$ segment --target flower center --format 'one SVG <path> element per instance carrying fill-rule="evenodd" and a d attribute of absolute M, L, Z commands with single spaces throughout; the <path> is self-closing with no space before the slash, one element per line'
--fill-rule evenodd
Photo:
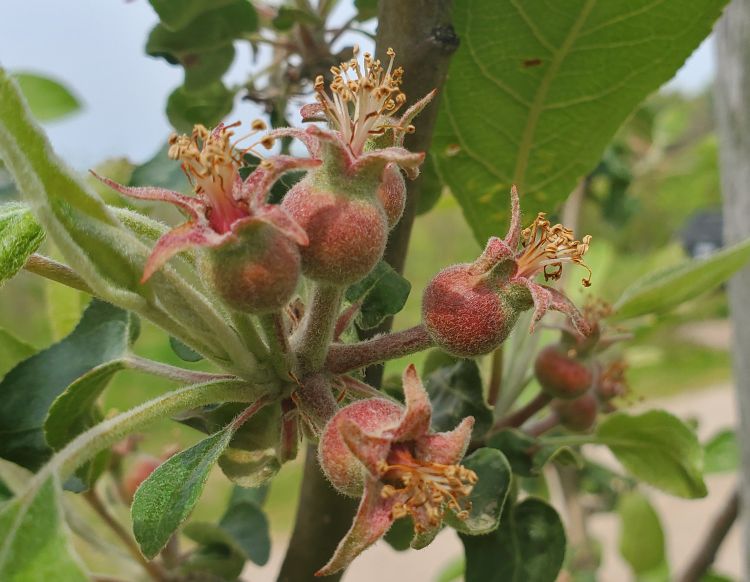
<path fill-rule="evenodd" d="M 545 280 L 556 280 L 561 277 L 564 263 L 570 262 L 580 265 L 588 271 L 588 276 L 582 280 L 582 284 L 587 287 L 591 285 L 591 270 L 583 261 L 583 256 L 588 250 L 591 239 L 591 235 L 585 235 L 581 241 L 575 240 L 571 230 L 559 224 L 552 225 L 546 218 L 546 213 L 539 213 L 534 222 L 527 228 L 522 231 L 521 242 L 523 249 L 517 260 L 518 269 L 517 276 L 529 278 L 540 272 L 544 273 Z"/>
<path fill-rule="evenodd" d="M 392 517 L 396 519 L 408 515 L 415 517 L 414 522 L 417 533 L 426 530 L 425 522 L 430 526 L 436 527 L 441 523 L 446 507 L 452 509 L 461 520 L 468 517 L 471 504 L 465 498 L 471 493 L 473 486 L 477 481 L 476 473 L 460 465 L 446 465 L 416 460 L 406 447 L 395 445 L 381 466 L 381 479 L 385 484 L 381 491 L 381 497 L 387 498 L 398 496 L 400 500 L 392 507 Z"/>
<path fill-rule="evenodd" d="M 173 134 L 169 139 L 169 157 L 180 161 L 186 175 L 197 195 L 205 199 L 207 206 L 207 216 L 212 228 L 219 233 L 228 232 L 235 221 L 249 215 L 246 202 L 235 198 L 234 187 L 243 155 L 248 149 L 238 151 L 235 147 L 238 140 L 232 143 L 231 139 L 235 133 L 231 129 L 238 126 L 239 122 L 228 125 L 220 124 L 211 131 L 202 125 L 195 125 L 191 136 Z M 260 119 L 253 122 L 251 135 L 265 129 L 265 125 Z"/>
<path fill-rule="evenodd" d="M 354 58 L 330 69 L 334 77 L 330 85 L 330 96 L 326 91 L 323 76 L 318 76 L 315 81 L 316 97 L 333 127 L 340 132 L 355 156 L 361 154 L 365 144 L 370 137 L 381 135 L 388 129 L 407 132 L 413 130 L 411 126 L 403 128 L 394 123 L 392 117 L 405 102 L 406 97 L 400 89 L 404 69 L 400 67 L 393 69 L 395 51 L 389 48 L 387 52 L 389 59 L 387 67 L 383 68 L 380 60 L 373 59 L 370 53 L 363 53 L 363 66 L 358 62 L 359 48 L 354 46 Z"/>

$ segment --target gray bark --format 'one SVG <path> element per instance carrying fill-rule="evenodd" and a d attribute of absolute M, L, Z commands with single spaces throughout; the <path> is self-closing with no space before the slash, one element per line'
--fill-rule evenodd
<path fill-rule="evenodd" d="M 717 51 L 716 108 L 717 126 L 720 143 L 720 156 L 725 242 L 731 244 L 750 237 L 750 0 L 733 0 L 727 8 L 717 27 Z M 741 515 L 743 515 L 744 539 L 745 580 L 750 576 L 750 467 L 750 266 L 747 266 L 734 277 L 729 285 L 729 301 L 734 332 L 733 363 L 740 422 L 738 437 L 742 451 Z"/>

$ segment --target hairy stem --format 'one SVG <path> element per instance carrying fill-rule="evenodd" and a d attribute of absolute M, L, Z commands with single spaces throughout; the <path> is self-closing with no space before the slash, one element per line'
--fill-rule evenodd
<path fill-rule="evenodd" d="M 722 544 L 738 516 L 740 503 L 740 493 L 736 489 L 731 495 L 712 524 L 708 533 L 700 548 L 694 555 L 692 560 L 680 578 L 680 582 L 697 582 L 702 579 L 714 562 L 717 554 Z"/>
<path fill-rule="evenodd" d="M 215 381 L 237 379 L 233 376 L 225 374 L 216 374 L 186 369 L 166 364 L 132 354 L 126 357 L 125 362 L 128 368 L 157 376 L 160 376 L 178 382 L 201 383 Z"/>
<path fill-rule="evenodd" d="M 128 551 L 143 568 L 153 580 L 164 582 L 168 580 L 168 578 L 161 568 L 155 563 L 148 560 L 143 556 L 137 544 L 133 538 L 120 522 L 112 516 L 103 502 L 93 488 L 83 494 L 84 498 L 101 519 L 120 540 Z"/>
<path fill-rule="evenodd" d="M 426 329 L 422 324 L 408 329 L 394 333 L 381 336 L 354 344 L 336 344 L 331 346 L 325 364 L 325 369 L 335 374 L 345 373 L 421 351 L 431 347 L 433 343 Z"/>
<path fill-rule="evenodd" d="M 312 296 L 299 330 L 293 340 L 297 361 L 298 368 L 297 373 L 301 378 L 321 369 L 325 360 L 329 346 L 331 342 L 343 295 L 344 287 L 323 283 L 316 283 L 313 289 Z"/>
<path fill-rule="evenodd" d="M 261 315 L 259 319 L 270 347 L 271 354 L 270 356 L 272 365 L 281 378 L 287 379 L 292 366 L 292 361 L 293 355 L 289 343 L 287 328 L 282 311 L 278 311 L 268 314 Z"/>
<path fill-rule="evenodd" d="M 252 317 L 245 313 L 234 311 L 232 314 L 232 323 L 248 348 L 257 356 L 261 359 L 267 359 L 269 356 L 269 349 L 264 343 L 259 334 Z"/>
<path fill-rule="evenodd" d="M 52 259 L 39 254 L 31 254 L 24 265 L 24 269 L 30 272 L 80 291 L 93 295 L 94 293 L 90 286 L 74 270 L 67 266 Z"/>

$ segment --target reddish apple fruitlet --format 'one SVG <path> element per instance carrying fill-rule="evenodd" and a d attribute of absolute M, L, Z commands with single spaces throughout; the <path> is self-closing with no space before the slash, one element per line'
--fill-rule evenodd
<path fill-rule="evenodd" d="M 588 268 L 583 261 L 583 256 L 589 248 L 590 236 L 583 237 L 583 241 L 574 240 L 572 232 L 561 225 L 551 225 L 541 212 L 529 228 L 520 230 L 520 205 L 517 191 L 514 186 L 511 190 L 511 222 L 506 238 L 491 237 L 482 255 L 472 263 L 456 265 L 443 270 L 429 283 L 424 293 L 422 309 L 423 322 L 435 344 L 443 350 L 460 357 L 472 357 L 487 353 L 498 347 L 505 340 L 516 323 L 521 312 L 534 308 L 530 332 L 549 308 L 566 313 L 579 335 L 589 332 L 587 322 L 573 304 L 559 291 L 533 281 L 534 277 L 542 273 L 546 279 L 558 279 L 561 275 L 564 263 L 573 263 Z M 583 280 L 584 285 L 588 286 L 590 277 Z"/>
<path fill-rule="evenodd" d="M 165 460 L 149 455 L 139 455 L 123 477 L 122 486 L 122 490 L 128 502 L 132 502 L 133 497 L 140 484 L 150 476 L 152 472 L 162 464 Z"/>
<path fill-rule="evenodd" d="M 235 240 L 231 240 L 221 246 L 207 249 L 201 256 L 200 265 L 203 277 L 208 280 L 221 298 L 231 307 L 240 311 L 259 314 L 280 310 L 288 303 L 297 286 L 301 270 L 301 259 L 298 244 L 272 225 L 260 221 L 248 225 L 238 232 Z"/>
<path fill-rule="evenodd" d="M 540 351 L 536 359 L 534 369 L 536 377 L 545 393 L 553 398 L 570 399 L 578 397 L 591 387 L 593 376 L 589 365 L 574 357 L 577 353 L 572 349 L 568 349 L 560 345 L 550 345 Z"/>
<path fill-rule="evenodd" d="M 591 429 L 596 421 L 598 410 L 598 401 L 595 395 L 591 391 L 586 393 L 572 400 L 554 400 L 551 404 L 552 409 L 556 412 L 559 417 L 562 426 L 574 432 L 585 432 Z"/>
<path fill-rule="evenodd" d="M 320 440 L 319 447 L 319 459 L 321 467 L 332 484 L 339 492 L 349 496 L 361 495 L 364 484 L 363 466 L 354 455 L 343 439 L 341 429 L 342 422 L 355 422 L 364 432 L 375 433 L 396 423 L 401 416 L 403 410 L 394 403 L 384 399 L 372 398 L 355 402 L 340 410 L 327 425 Z"/>
<path fill-rule="evenodd" d="M 309 245 L 301 249 L 303 274 L 314 280 L 343 285 L 355 282 L 367 275 L 382 257 L 387 239 L 388 227 L 385 212 L 375 197 L 375 188 L 373 184 L 373 196 L 354 197 L 344 191 L 322 188 L 316 184 L 314 173 L 310 173 L 306 178 L 296 184 L 283 199 L 282 207 L 304 230 L 309 238 Z"/>
<path fill-rule="evenodd" d="M 406 185 L 405 180 L 400 170 L 396 164 L 390 163 L 385 167 L 380 185 L 377 194 L 386 214 L 388 224 L 391 229 L 398 223 L 404 211 L 406 200 Z"/>
<path fill-rule="evenodd" d="M 497 289 L 489 279 L 475 273 L 471 264 L 461 264 L 444 269 L 430 282 L 424 292 L 422 306 L 423 322 L 436 345 L 450 354 L 461 357 L 472 357 L 490 352 L 504 341 L 514 326 L 521 311 L 517 306 L 513 305 L 513 296 L 498 293 Z"/>

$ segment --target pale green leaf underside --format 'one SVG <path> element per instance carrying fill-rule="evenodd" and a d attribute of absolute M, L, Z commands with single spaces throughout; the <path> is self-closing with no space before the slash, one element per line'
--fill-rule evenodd
<path fill-rule="evenodd" d="M 44 238 L 44 232 L 27 206 L 14 202 L 0 205 L 0 285 L 15 275 L 23 266 L 30 255 L 36 251 Z"/>
<path fill-rule="evenodd" d="M 726 281 L 750 260 L 750 239 L 722 250 L 705 259 L 691 260 L 684 263 L 646 276 L 638 280 L 625 290 L 615 305 L 615 318 L 624 319 L 654 313 L 663 313 L 718 286 Z"/>
<path fill-rule="evenodd" d="M 529 218 L 541 210 L 552 211 L 576 185 L 577 181 L 594 167 L 609 140 L 636 105 L 671 77 L 709 31 L 727 0 L 692 0 L 688 8 L 683 0 L 632 0 L 626 3 L 591 0 L 466 0 L 455 3 L 454 17 L 461 44 L 451 64 L 432 147 L 439 174 L 458 199 L 480 245 L 491 235 L 503 235 L 508 212 L 510 184 L 517 183 L 522 196 L 522 207 Z"/>

